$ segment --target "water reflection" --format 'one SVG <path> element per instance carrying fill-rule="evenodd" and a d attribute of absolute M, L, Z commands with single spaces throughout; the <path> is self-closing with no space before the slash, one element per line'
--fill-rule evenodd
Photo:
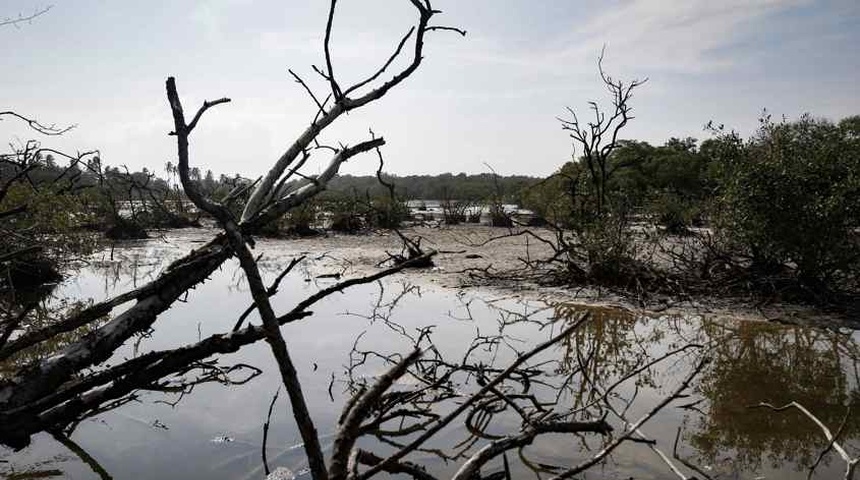
<path fill-rule="evenodd" d="M 489 292 L 458 293 L 437 288 L 418 288 L 400 279 L 362 287 L 319 307 L 316 316 L 285 328 L 291 348 L 300 362 L 301 376 L 321 431 L 330 432 L 342 405 L 341 390 L 350 391 L 343 368 L 359 334 L 362 349 L 382 353 L 407 352 L 412 341 L 398 342 L 405 332 L 414 339 L 429 325 L 440 353 L 451 359 L 473 344 L 477 335 L 500 337 L 491 349 L 474 349 L 472 360 L 484 375 L 489 364 L 504 365 L 520 351 L 573 323 L 585 311 L 591 318 L 540 361 L 541 383 L 531 387 L 552 409 L 584 419 L 606 414 L 618 431 L 624 424 L 613 411 L 635 420 L 675 388 L 702 355 L 711 361 L 697 378 L 692 396 L 667 407 L 641 428 L 673 462 L 684 468 L 672 453 L 676 431 L 683 428 L 677 454 L 715 477 L 768 475 L 776 478 L 805 477 L 805 471 L 827 443 L 817 426 L 794 410 L 782 412 L 747 408 L 762 401 L 778 405 L 799 401 L 835 432 L 858 395 L 858 345 L 853 335 L 741 320 L 716 320 L 693 315 L 646 316 L 616 307 L 526 301 L 510 296 L 492 298 Z M 153 403 L 166 398 L 156 393 L 79 428 L 73 439 L 117 478 L 175 476 L 190 478 L 230 478 L 259 476 L 260 428 L 277 381 L 265 350 L 251 347 L 228 359 L 233 363 L 246 362 L 266 370 L 261 377 L 240 387 L 203 386 L 174 407 Z M 170 325 L 125 354 L 136 355 L 230 328 L 248 303 L 241 276 L 229 265 L 159 322 Z M 94 297 L 99 300 L 118 290 L 132 288 L 158 272 L 163 265 L 189 246 L 168 242 L 143 242 L 98 258 L 64 292 L 75 299 Z M 575 464 L 597 451 L 608 441 L 595 435 L 579 440 L 539 439 L 520 454 L 527 464 L 512 465 L 516 476 L 545 476 L 556 466 Z M 612 461 L 589 473 L 589 478 L 664 478 L 670 474 L 667 465 L 642 444 L 625 444 L 614 453 Z M 342 271 L 320 252 L 311 252 L 275 299 L 282 308 L 331 282 L 318 274 Z M 300 472 L 304 462 L 295 447 L 297 435 L 287 410 L 281 410 L 271 428 L 269 460 Z M 70 454 L 56 445 L 27 460 L 15 460 L 16 472 L 63 470 L 67 476 L 88 468 L 70 467 L 68 460 L 49 462 L 45 456 Z M 85 307 L 85 302 L 46 300 L 32 321 L 34 326 L 47 325 L 62 311 Z M 265 250 L 261 266 L 273 278 L 300 251 Z M 852 413 L 841 430 L 840 442 L 851 448 L 860 437 L 860 420 Z M 517 418 L 498 414 L 485 431 L 493 435 L 520 428 Z M 470 434 L 463 426 L 430 445 L 449 448 Z M 830 453 L 829 463 L 816 470 L 820 478 L 842 473 L 841 461 Z M 381 361 L 352 373 L 358 379 L 376 376 L 385 365 Z M 423 457 L 422 461 L 443 477 L 454 466 Z M 64 345 L 63 341 L 44 351 L 27 351 L 20 361 L 50 354 Z M 209 440 L 227 434 L 238 441 L 215 445 Z M 134 449 L 116 446 L 133 438 Z M 0 477 L 13 473 L 0 462 Z M 170 429 L 154 428 L 162 422 Z"/>
<path fill-rule="evenodd" d="M 692 462 L 709 467 L 714 475 L 777 469 L 804 470 L 814 463 L 828 443 L 820 428 L 794 408 L 779 413 L 765 408 L 751 408 L 763 402 L 778 406 L 796 402 L 804 406 L 834 432 L 841 431 L 840 441 L 860 439 L 860 416 L 850 411 L 860 397 L 858 374 L 859 349 L 856 335 L 748 320 L 712 320 L 679 316 L 651 318 L 617 308 L 561 304 L 556 307 L 556 317 L 566 320 L 583 311 L 592 312 L 592 323 L 572 335 L 565 344 L 564 363 L 569 370 L 588 365 L 588 376 L 605 385 L 651 361 L 662 352 L 676 348 L 684 341 L 699 343 L 706 347 L 701 352 L 711 361 L 696 383 L 696 393 L 702 398 L 690 398 L 685 411 L 675 417 L 676 426 L 683 428 L 682 450 L 692 450 Z M 595 401 L 596 391 L 581 385 L 572 393 L 575 404 L 584 405 Z M 636 381 L 637 387 L 658 387 L 654 369 L 645 369 Z"/>
<path fill-rule="evenodd" d="M 751 471 L 760 469 L 764 461 L 775 467 L 791 463 L 798 465 L 811 465 L 827 442 L 818 427 L 794 409 L 779 413 L 750 406 L 765 402 L 780 406 L 794 401 L 803 405 L 835 432 L 845 416 L 849 405 L 856 405 L 858 397 L 857 360 L 858 345 L 852 336 L 832 332 L 748 321 L 727 323 L 705 323 L 702 328 L 711 341 L 712 366 L 703 374 L 698 390 L 708 399 L 708 414 L 694 423 L 688 437 L 703 462 L 720 465 L 727 457 L 739 468 Z M 842 438 L 856 438 L 860 429 L 860 415 L 849 415 L 842 430 Z"/>
<path fill-rule="evenodd" d="M 14 297 L 7 295 L 0 296 L 0 356 L 0 382 L 23 366 L 55 354 L 77 339 L 101 325 L 107 318 L 102 318 L 75 330 L 59 334 L 53 337 L 22 349 L 18 350 L 17 341 L 28 334 L 56 325 L 59 320 L 77 314 L 92 305 L 92 301 L 67 298 L 55 295 L 52 289 L 46 289 L 36 292 L 29 292 L 24 296 L 18 295 Z"/>
<path fill-rule="evenodd" d="M 561 343 L 564 347 L 562 366 L 567 371 L 579 371 L 588 382 L 579 382 L 572 396 L 575 408 L 581 408 L 594 403 L 598 397 L 605 395 L 610 385 L 635 373 L 635 381 L 638 386 L 656 387 L 653 370 L 647 369 L 640 371 L 640 367 L 654 360 L 652 348 L 667 336 L 662 328 L 648 328 L 650 318 L 635 315 L 628 310 L 616 307 L 579 305 L 562 303 L 555 306 L 553 318 L 566 323 L 573 321 L 582 313 L 590 313 L 589 322 L 575 332 L 566 340 Z"/>

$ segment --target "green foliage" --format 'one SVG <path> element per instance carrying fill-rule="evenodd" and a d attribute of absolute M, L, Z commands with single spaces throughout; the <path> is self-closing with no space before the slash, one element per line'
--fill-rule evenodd
<path fill-rule="evenodd" d="M 591 188 L 586 178 L 587 173 L 582 163 L 578 162 L 567 162 L 557 172 L 541 182 L 526 189 L 523 195 L 523 205 L 554 225 L 569 228 L 588 220 L 594 210 L 594 205 Z"/>
<path fill-rule="evenodd" d="M 370 200 L 369 205 L 369 210 L 366 215 L 367 222 L 370 227 L 386 229 L 398 228 L 409 216 L 409 212 L 405 202 L 387 195 L 380 195 Z"/>
<path fill-rule="evenodd" d="M 386 181 L 394 184 L 397 196 L 406 199 L 430 199 L 439 200 L 448 199 L 462 201 L 483 201 L 495 195 L 501 195 L 503 202 L 520 203 L 520 194 L 529 186 L 539 182 L 537 178 L 525 176 L 499 176 L 489 173 L 475 175 L 443 173 L 438 175 L 383 176 Z M 324 196 L 342 195 L 351 192 L 365 192 L 372 197 L 388 195 L 388 191 L 375 176 L 338 175 L 329 183 L 327 192 Z"/>
<path fill-rule="evenodd" d="M 283 219 L 284 228 L 287 234 L 301 236 L 309 236 L 317 234 L 317 217 L 319 208 L 318 204 L 313 198 L 292 209 L 291 209 Z"/>
<path fill-rule="evenodd" d="M 0 257 L 8 259 L 2 263 L 4 274 L 0 276 L 0 283 L 9 283 L 17 288 L 37 286 L 41 283 L 59 280 L 61 270 L 67 261 L 92 251 L 97 243 L 93 235 L 80 231 L 79 227 L 91 218 L 76 194 L 56 188 L 45 187 L 38 190 L 22 183 L 11 184 L 0 204 L 0 212 L 8 212 L 24 206 L 20 213 L 6 216 L 0 222 L 0 234 L 4 239 L 0 248 Z"/>
<path fill-rule="evenodd" d="M 671 138 L 663 146 L 654 147 L 644 142 L 624 142 L 614 153 L 610 163 L 617 171 L 610 187 L 610 194 L 614 204 L 623 206 L 629 211 L 635 211 L 653 218 L 670 233 L 684 233 L 689 226 L 702 222 L 713 187 L 708 158 L 697 149 L 697 140 L 692 138 L 681 139 Z"/>
<path fill-rule="evenodd" d="M 682 139 L 672 138 L 663 146 L 655 147 L 645 142 L 621 140 L 607 161 L 608 182 L 606 186 L 605 214 L 611 216 L 626 216 L 635 212 L 656 219 L 675 232 L 701 221 L 707 206 L 707 201 L 713 188 L 708 159 L 697 150 L 695 138 Z M 527 191 L 525 195 L 525 205 L 556 225 L 568 227 L 599 220 L 595 191 L 591 176 L 583 161 L 566 162 L 554 175 Z"/>
<path fill-rule="evenodd" d="M 620 141 L 607 160 L 605 189 L 595 189 L 592 172 L 582 159 L 565 163 L 555 174 L 525 192 L 525 205 L 555 225 L 570 232 L 570 241 L 561 236 L 560 244 L 569 258 L 563 277 L 606 284 L 643 274 L 650 278 L 655 271 L 637 259 L 633 232 L 625 219 L 646 220 L 664 226 L 664 232 L 677 235 L 691 233 L 690 226 L 708 226 L 716 233 L 699 254 L 716 255 L 731 271 L 748 279 L 740 283 L 780 289 L 798 287 L 817 296 L 835 290 L 855 290 L 860 282 L 860 126 L 860 116 L 847 118 L 836 124 L 807 115 L 794 122 L 774 122 L 764 117 L 757 133 L 746 142 L 736 134 L 717 131 L 718 135 L 699 144 L 694 138 L 672 139 L 657 147 L 644 142 Z M 604 193 L 603 205 L 597 205 L 597 194 Z M 683 273 L 686 279 L 696 277 L 693 271 Z"/>
<path fill-rule="evenodd" d="M 670 192 L 659 192 L 654 194 L 649 200 L 649 210 L 654 213 L 658 223 L 664 227 L 666 233 L 677 235 L 684 235 L 689 233 L 689 227 L 692 225 L 701 224 L 702 220 L 701 204 L 696 203 L 691 200 Z"/>
<path fill-rule="evenodd" d="M 796 121 L 775 123 L 768 117 L 763 118 L 757 134 L 747 142 L 741 141 L 736 134 L 721 134 L 713 151 L 719 185 L 714 225 L 728 244 L 751 257 L 754 266 L 767 270 L 786 265 L 794 267 L 798 278 L 808 285 L 828 285 L 847 274 L 856 274 L 858 267 L 858 228 L 860 224 L 860 131 L 857 117 L 846 119 L 838 124 L 806 115 Z"/>
<path fill-rule="evenodd" d="M 381 194 L 374 197 L 343 194 L 330 194 L 327 199 L 321 202 L 320 209 L 330 219 L 328 227 L 332 230 L 343 233 L 354 233 L 367 228 L 374 228 L 389 229 L 399 227 L 403 221 L 408 218 L 408 210 L 404 202 L 387 194 Z"/>
<path fill-rule="evenodd" d="M 54 189 L 50 188 L 35 190 L 31 187 L 22 183 L 16 183 L 10 187 L 6 196 L 0 204 L 0 211 L 6 211 L 20 205 L 28 205 L 24 214 L 11 216 L 5 223 L 5 227 L 16 230 L 25 230 L 40 234 L 65 233 L 74 227 L 83 214 L 75 196 L 71 194 L 58 192 Z"/>
<path fill-rule="evenodd" d="M 354 233 L 364 228 L 363 215 L 366 211 L 355 197 L 345 196 L 326 200 L 321 207 L 328 216 L 330 220 L 328 228 L 335 232 L 346 233 Z"/>
<path fill-rule="evenodd" d="M 591 222 L 578 230 L 579 251 L 583 260 L 582 264 L 587 273 L 588 279 L 595 280 L 605 284 L 614 284 L 620 281 L 624 282 L 632 279 L 630 267 L 636 265 L 636 246 L 629 232 L 627 223 L 624 219 L 616 217 L 606 217 L 595 222 Z"/>

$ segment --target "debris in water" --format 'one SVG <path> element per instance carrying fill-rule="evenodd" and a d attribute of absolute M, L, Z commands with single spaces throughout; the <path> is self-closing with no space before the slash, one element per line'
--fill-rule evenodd
<path fill-rule="evenodd" d="M 290 470 L 284 467 L 277 467 L 277 468 L 268 475 L 267 475 L 265 480 L 293 480 L 297 477 Z"/>

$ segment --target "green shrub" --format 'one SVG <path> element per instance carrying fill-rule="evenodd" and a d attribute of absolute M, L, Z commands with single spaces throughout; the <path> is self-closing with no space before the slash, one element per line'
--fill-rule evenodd
<path fill-rule="evenodd" d="M 760 128 L 753 138 L 743 143 L 736 134 L 722 135 L 714 151 L 719 191 L 714 214 L 714 225 L 719 236 L 731 247 L 750 257 L 753 266 L 767 271 L 783 267 L 792 269 L 797 278 L 809 286 L 826 287 L 857 273 L 858 253 L 857 229 L 860 225 L 860 131 L 858 117 L 844 120 L 838 124 L 804 115 L 798 121 L 774 123 L 767 117 L 762 119 Z"/>
<path fill-rule="evenodd" d="M 399 228 L 402 222 L 409 218 L 409 210 L 404 202 L 386 195 L 382 195 L 374 198 L 370 201 L 370 208 L 366 215 L 368 225 L 375 228 L 390 229 Z"/>

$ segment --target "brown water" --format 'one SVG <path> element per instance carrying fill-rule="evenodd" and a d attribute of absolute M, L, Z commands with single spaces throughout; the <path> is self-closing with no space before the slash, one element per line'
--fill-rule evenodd
<path fill-rule="evenodd" d="M 406 333 L 433 324 L 432 342 L 448 357 L 459 358 L 477 334 L 502 334 L 505 340 L 487 355 L 487 362 L 503 365 L 521 351 L 546 339 L 588 310 L 591 320 L 541 358 L 546 384 L 533 389 L 542 398 L 557 401 L 557 408 L 581 408 L 581 418 L 605 415 L 619 433 L 625 425 L 613 411 L 635 421 L 675 389 L 702 356 L 711 361 L 694 380 L 688 396 L 671 403 L 640 429 L 686 475 L 696 474 L 672 453 L 713 478 L 806 478 L 808 468 L 828 443 L 818 426 L 794 409 L 782 412 L 750 407 L 764 401 L 778 406 L 796 400 L 834 431 L 849 454 L 860 455 L 860 415 L 847 412 L 858 396 L 858 336 L 853 332 L 839 333 L 739 319 L 714 319 L 693 313 L 649 317 L 619 308 L 543 302 L 492 291 L 445 289 L 404 274 L 331 297 L 314 309 L 315 315 L 283 329 L 325 448 L 342 405 L 351 348 L 380 352 L 408 351 L 410 343 L 385 320 L 394 321 Z M 261 368 L 264 373 L 243 385 L 203 384 L 185 396 L 143 391 L 138 400 L 79 424 L 72 438 L 114 478 L 263 478 L 260 456 L 262 424 L 280 380 L 266 344 L 260 342 L 222 359 L 223 364 L 245 363 Z M 180 345 L 230 328 L 250 301 L 237 267 L 230 263 L 156 322 L 154 330 L 117 354 L 118 358 Z M 97 257 L 60 287 L 52 306 L 64 298 L 98 300 L 151 279 L 167 261 L 184 253 L 205 237 L 192 231 L 169 233 L 166 238 L 135 243 Z M 26 474 L 72 478 L 99 478 L 89 465 L 48 435 L 40 435 L 23 451 L 0 450 L 0 477 L 37 478 Z M 534 478 L 541 465 L 573 465 L 598 452 L 606 438 L 553 435 L 541 438 L 522 452 L 523 464 L 515 451 L 509 456 L 516 478 Z M 647 443 L 623 443 L 607 461 L 590 470 L 586 478 L 673 478 L 673 472 Z M 314 278 L 319 274 L 335 272 L 346 261 L 335 251 L 319 259 L 317 251 L 283 283 L 274 305 L 281 311 L 334 280 Z M 274 414 L 268 444 L 270 462 L 301 474 L 305 466 L 296 428 L 282 394 Z M 298 253 L 290 242 L 263 242 L 261 264 L 270 279 Z M 845 464 L 831 451 L 816 469 L 816 478 L 839 478 Z M 460 424 L 441 433 L 432 445 L 446 450 L 469 435 Z M 486 431 L 499 434 L 516 432 L 519 425 L 510 415 L 497 415 Z M 412 457 L 443 477 L 457 469 L 430 454 Z M 642 370 L 613 390 L 608 406 L 601 401 L 601 393 L 632 372 Z M 382 371 L 384 364 L 373 361 L 355 373 L 369 377 Z M 681 352 L 644 369 L 652 361 L 681 348 Z M 491 463 L 485 473 L 499 467 Z"/>

